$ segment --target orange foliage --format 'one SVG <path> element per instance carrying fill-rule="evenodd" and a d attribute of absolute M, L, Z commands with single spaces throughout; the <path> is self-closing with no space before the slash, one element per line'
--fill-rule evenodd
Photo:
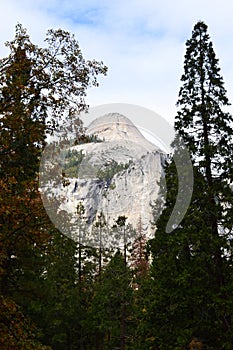
<path fill-rule="evenodd" d="M 3 350 L 49 350 L 50 348 L 42 345 L 35 341 L 36 331 L 34 326 L 22 313 L 17 305 L 11 300 L 2 296 L 0 298 L 0 348 Z"/>
<path fill-rule="evenodd" d="M 192 340 L 189 345 L 189 349 L 192 350 L 201 350 L 203 348 L 203 344 L 195 338 L 193 339 Z"/>

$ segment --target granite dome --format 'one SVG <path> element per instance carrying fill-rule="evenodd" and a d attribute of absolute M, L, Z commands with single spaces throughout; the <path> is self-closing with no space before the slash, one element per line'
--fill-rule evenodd
<path fill-rule="evenodd" d="M 111 142 L 116 140 L 127 141 L 131 141 L 138 144 L 142 147 L 144 147 L 147 151 L 151 151 L 157 149 L 158 151 L 158 147 L 153 144 L 146 139 L 141 133 L 136 126 L 132 123 L 130 119 L 121 114 L 117 113 L 108 113 L 96 119 L 88 126 L 87 131 L 88 134 L 93 134 L 97 135 L 101 139 L 107 142 Z"/>

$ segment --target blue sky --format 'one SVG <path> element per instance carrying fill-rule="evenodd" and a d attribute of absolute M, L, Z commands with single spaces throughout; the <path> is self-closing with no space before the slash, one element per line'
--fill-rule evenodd
<path fill-rule="evenodd" d="M 232 19 L 233 5 L 231 0 L 196 0 L 160 0 L 111 0 L 67 0 L 1 0 L 0 27 L 1 31 L 0 50 L 0 57 L 7 55 L 7 50 L 4 46 L 4 42 L 13 38 L 15 23 L 20 22 L 27 28 L 33 42 L 42 45 L 46 31 L 50 28 L 62 28 L 75 34 L 85 58 L 102 60 L 109 68 L 108 76 L 100 79 L 100 88 L 89 89 L 87 102 L 92 106 L 109 103 L 125 103 L 136 104 L 153 110 L 172 123 L 176 112 L 175 104 L 177 99 L 183 67 L 185 48 L 185 41 L 190 37 L 194 24 L 199 20 L 203 20 L 208 25 L 210 34 L 217 56 L 220 60 L 221 72 L 223 76 L 229 99 L 233 104 L 233 23 Z M 232 106 L 229 112 L 233 112 Z"/>

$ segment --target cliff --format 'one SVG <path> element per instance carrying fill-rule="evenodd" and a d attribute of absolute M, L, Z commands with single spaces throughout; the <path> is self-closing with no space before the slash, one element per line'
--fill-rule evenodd
<path fill-rule="evenodd" d="M 112 226 L 118 217 L 124 215 L 127 217 L 127 222 L 136 228 L 140 220 L 143 230 L 148 235 L 152 234 L 153 228 L 151 222 L 153 218 L 150 204 L 157 198 L 159 188 L 158 183 L 163 170 L 164 154 L 157 146 L 146 140 L 137 128 L 128 118 L 116 113 L 112 113 L 101 117 L 92 122 L 88 128 L 86 133 L 95 135 L 103 142 L 88 143 L 71 147 L 65 157 L 64 171 L 69 180 L 69 185 L 65 187 L 61 186 L 59 190 L 67 200 L 62 204 L 61 208 L 70 213 L 74 213 L 76 209 L 77 204 L 81 202 L 84 206 L 86 219 L 90 225 L 94 223 L 98 214 L 102 212 L 107 223 Z"/>

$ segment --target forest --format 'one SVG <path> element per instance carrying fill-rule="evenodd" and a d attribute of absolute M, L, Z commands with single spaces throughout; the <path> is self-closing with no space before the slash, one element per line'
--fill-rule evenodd
<path fill-rule="evenodd" d="M 98 76 L 106 75 L 108 70 L 102 61 L 85 60 L 75 36 L 63 30 L 49 30 L 45 39 L 45 47 L 40 47 L 32 43 L 26 29 L 20 24 L 16 24 L 15 39 L 6 43 L 10 54 L 0 60 L 0 301 L 0 349 L 5 350 L 193 350 L 201 349 L 216 350 L 233 350 L 233 198 L 232 194 L 233 174 L 233 117 L 228 111 L 230 106 L 217 58 L 205 23 L 200 21 L 195 24 L 190 38 L 187 42 L 174 126 L 176 133 L 172 146 L 174 155 L 179 154 L 182 158 L 182 139 L 189 152 L 192 163 L 194 180 L 192 199 L 184 218 L 168 232 L 166 226 L 176 201 L 180 182 L 173 157 L 169 157 L 165 165 L 166 197 L 162 195 L 164 183 L 161 181 L 161 197 L 152 205 L 155 217 L 159 214 L 153 239 L 147 240 L 139 221 L 131 243 L 115 249 L 100 246 L 95 248 L 73 240 L 58 231 L 50 220 L 43 205 L 39 189 L 39 176 L 40 160 L 48 138 L 66 122 L 75 126 L 77 144 L 89 141 L 78 113 L 88 110 L 85 98 L 89 87 L 98 87 Z M 126 216 L 119 216 L 114 227 L 106 227 L 105 221 L 100 217 L 96 224 L 98 234 L 107 229 L 110 236 L 118 235 L 124 237 L 131 234 L 132 228 L 126 224 Z M 80 205 L 77 209 L 77 219 L 84 234 L 83 215 L 84 209 Z M 75 174 L 75 159 L 72 153 L 67 167 Z M 102 178 L 110 179 L 117 169 L 113 168 L 111 173 L 102 172 Z M 181 173 L 185 175 L 185 165 Z M 60 181 L 65 181 L 61 173 Z"/>

